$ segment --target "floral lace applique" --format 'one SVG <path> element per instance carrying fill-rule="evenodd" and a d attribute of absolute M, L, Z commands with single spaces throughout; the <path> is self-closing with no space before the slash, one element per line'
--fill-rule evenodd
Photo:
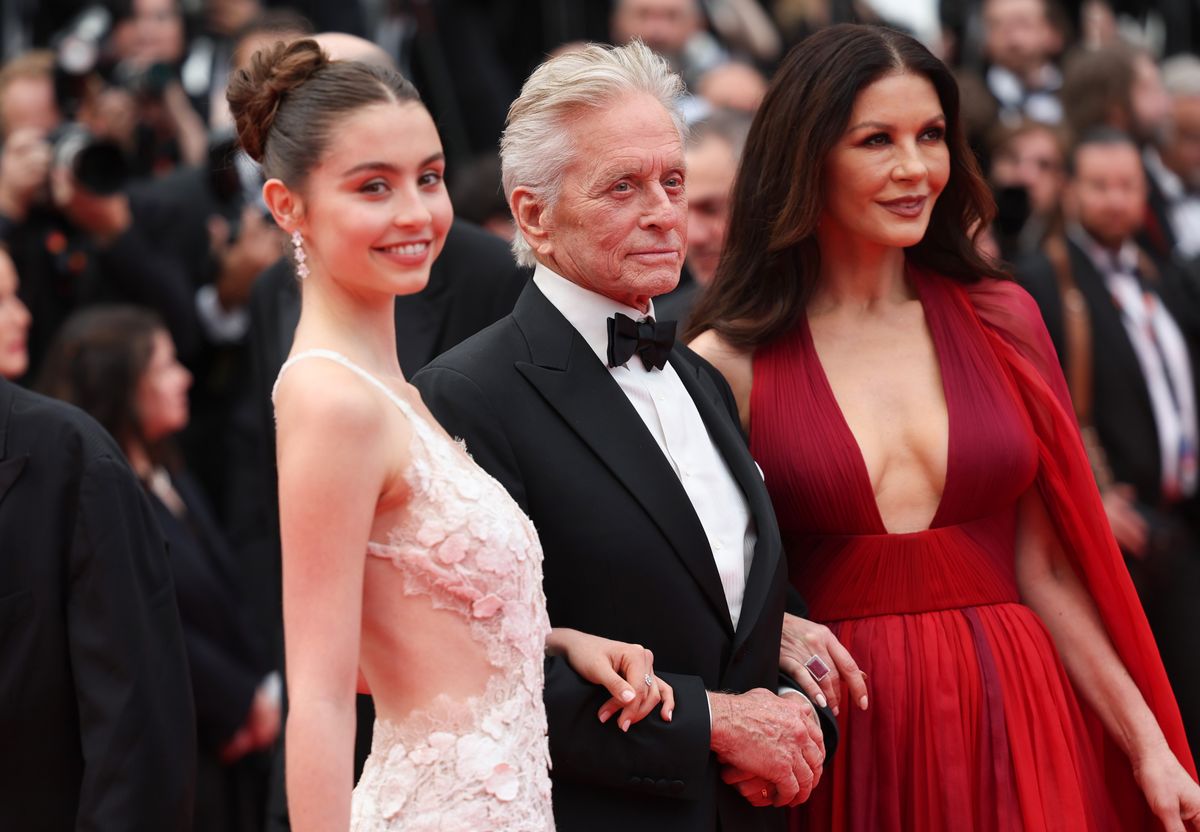
<path fill-rule="evenodd" d="M 444 436 L 380 381 L 335 352 L 316 350 L 296 355 L 285 364 L 281 374 L 296 360 L 312 355 L 339 362 L 382 390 L 413 425 L 412 462 L 408 475 L 412 496 L 385 543 L 369 543 L 368 555 L 390 560 L 401 573 L 405 593 L 430 597 L 435 607 L 453 611 L 468 621 L 473 638 L 482 645 L 494 670 L 481 695 L 462 701 L 440 696 L 431 705 L 396 722 L 376 720 L 371 754 L 353 796 L 351 829 L 355 832 L 456 832 L 552 832 L 547 726 L 542 696 L 545 641 L 550 629 L 542 586 L 542 552 L 533 526 L 503 488 L 471 461 L 464 442 Z"/>

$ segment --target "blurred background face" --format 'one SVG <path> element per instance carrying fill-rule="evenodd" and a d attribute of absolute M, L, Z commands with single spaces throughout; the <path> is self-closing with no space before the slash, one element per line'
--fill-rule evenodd
<path fill-rule="evenodd" d="M 136 59 L 147 64 L 159 63 L 174 64 L 182 60 L 185 49 L 183 18 L 176 0 L 134 0 L 132 44 Z"/>
<path fill-rule="evenodd" d="M 1017 134 L 996 150 L 992 164 L 992 180 L 994 184 L 1003 187 L 1019 186 L 1025 188 L 1029 198 L 1030 211 L 1035 215 L 1045 217 L 1057 207 L 1065 183 L 1064 162 L 1059 144 L 1053 132 L 1049 130 L 1035 127 Z"/>
<path fill-rule="evenodd" d="M 0 249 L 0 377 L 14 379 L 23 375 L 28 367 L 27 336 L 31 321 L 31 316 L 17 294 L 18 282 L 16 270 L 8 254 Z"/>
<path fill-rule="evenodd" d="M 686 151 L 688 212 L 688 246 L 686 262 L 691 275 L 702 286 L 708 285 L 714 276 L 727 232 L 732 189 L 737 167 L 733 149 L 725 139 L 715 135 L 710 135 Z"/>
<path fill-rule="evenodd" d="M 1139 53 L 1133 58 L 1133 82 L 1130 93 L 1130 100 L 1134 124 L 1132 130 L 1140 140 L 1147 141 L 1159 136 L 1165 128 L 1171 113 L 1171 100 L 1164 86 L 1161 74 L 1157 65 L 1147 54 Z"/>
<path fill-rule="evenodd" d="M 136 395 L 136 409 L 145 441 L 151 444 L 180 431 L 188 424 L 189 415 L 187 394 L 192 382 L 191 373 L 177 361 L 173 340 L 164 329 L 154 332 L 151 358 L 138 384 Z"/>
<path fill-rule="evenodd" d="M 1040 68 L 1055 50 L 1056 34 L 1048 19 L 1043 0 L 987 0 L 984 6 L 985 50 L 990 61 L 1019 75 L 1024 75 Z"/>
<path fill-rule="evenodd" d="M 1069 186 L 1067 205 L 1071 214 L 1092 237 L 1105 246 L 1116 249 L 1132 236 L 1142 225 L 1147 195 L 1145 178 L 1140 154 L 1132 144 L 1092 144 L 1083 146 L 1076 151 L 1074 176 Z"/>
<path fill-rule="evenodd" d="M 1172 103 L 1172 116 L 1168 139 L 1162 149 L 1162 156 L 1166 165 L 1192 189 L 1200 189 L 1200 96 L 1176 96 Z"/>
<path fill-rule="evenodd" d="M 697 0 L 619 0 L 613 16 L 612 31 L 614 42 L 624 44 L 636 37 L 642 39 L 652 50 L 663 54 L 672 55 L 680 53 L 688 40 L 699 28 L 700 20 Z"/>
<path fill-rule="evenodd" d="M 33 128 L 47 134 L 59 124 L 61 117 L 55 98 L 52 77 L 15 77 L 0 93 L 0 123 L 4 125 L 5 136 L 23 128 Z"/>

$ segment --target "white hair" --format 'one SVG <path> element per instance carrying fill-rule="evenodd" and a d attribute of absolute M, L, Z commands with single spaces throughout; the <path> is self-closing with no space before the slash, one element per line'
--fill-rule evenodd
<path fill-rule="evenodd" d="M 677 105 L 684 92 L 684 84 L 668 63 L 637 39 L 624 47 L 609 47 L 592 44 L 544 62 L 531 75 L 510 108 L 500 147 L 503 189 L 507 199 L 518 186 L 530 190 L 545 208 L 552 208 L 559 195 L 563 172 L 574 159 L 575 148 L 567 122 L 582 110 L 597 110 L 631 93 L 646 93 L 658 100 L 671 116 L 683 141 L 687 128 Z M 519 226 L 511 247 L 519 264 L 526 266 L 536 265 L 531 248 Z"/>
<path fill-rule="evenodd" d="M 1190 54 L 1181 54 L 1168 59 L 1161 66 L 1164 85 L 1170 95 L 1180 97 L 1185 96 L 1189 97 L 1200 96 L 1200 59 Z"/>

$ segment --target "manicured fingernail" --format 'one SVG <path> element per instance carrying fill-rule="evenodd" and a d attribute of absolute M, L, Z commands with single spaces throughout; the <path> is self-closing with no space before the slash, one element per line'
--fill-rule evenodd
<path fill-rule="evenodd" d="M 620 727 L 623 732 L 627 732 L 631 724 L 631 720 L 627 719 L 621 723 Z"/>
<path fill-rule="evenodd" d="M 835 705 L 832 709 L 832 712 L 834 716 L 838 716 L 840 712 L 839 707 Z"/>
<path fill-rule="evenodd" d="M 673 711 L 668 710 L 663 713 L 664 720 L 671 721 Z"/>
<path fill-rule="evenodd" d="M 868 710 L 868 697 L 865 695 L 860 698 L 859 703 L 861 710 Z"/>
<path fill-rule="evenodd" d="M 816 700 L 819 706 L 824 708 L 828 706 L 827 700 L 824 695 L 819 693 L 816 697 Z"/>
<path fill-rule="evenodd" d="M 633 700 L 636 694 L 631 690 L 627 689 L 620 696 L 621 700 L 625 702 L 629 702 Z"/>
<path fill-rule="evenodd" d="M 604 724 L 610 717 L 612 715 L 610 711 L 602 711 L 599 716 L 599 721 Z"/>

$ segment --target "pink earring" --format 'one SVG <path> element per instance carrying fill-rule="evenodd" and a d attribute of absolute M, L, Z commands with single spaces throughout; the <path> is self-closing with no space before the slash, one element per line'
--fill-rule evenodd
<path fill-rule="evenodd" d="M 294 249 L 294 257 L 296 264 L 296 273 L 302 279 L 308 278 L 310 271 L 306 264 L 307 256 L 303 246 L 303 239 L 299 231 L 297 230 L 292 233 L 291 239 Z"/>

